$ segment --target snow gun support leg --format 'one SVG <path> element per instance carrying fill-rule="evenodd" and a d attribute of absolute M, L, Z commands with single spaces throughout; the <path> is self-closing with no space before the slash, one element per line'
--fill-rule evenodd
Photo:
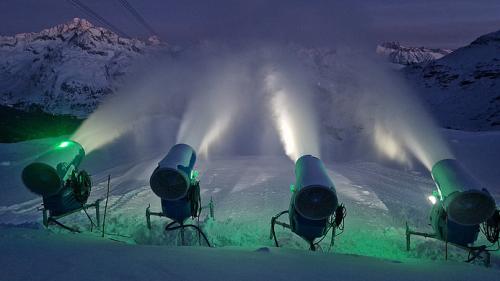
<path fill-rule="evenodd" d="M 166 217 L 168 217 L 162 212 L 152 212 L 150 208 L 152 206 L 148 205 L 148 207 L 146 209 L 146 220 L 148 229 L 150 229 L 152 228 L 151 223 L 151 216 Z M 203 206 L 199 209 L 201 214 L 201 212 L 203 209 L 207 209 L 209 210 L 208 217 L 212 219 L 214 219 L 214 211 L 215 205 L 213 199 L 211 198 L 209 203 L 205 206 Z"/>
<path fill-rule="evenodd" d="M 83 210 L 87 215 L 90 222 L 91 222 L 91 226 L 96 226 L 97 228 L 100 224 L 100 210 L 99 206 L 102 199 L 97 199 L 94 203 L 90 204 L 83 204 L 82 207 L 76 209 L 66 213 L 57 215 L 52 215 L 49 209 L 44 208 L 42 209 L 43 217 L 43 225 L 47 228 L 52 224 L 56 225 L 72 232 L 80 232 L 78 229 L 72 228 L 65 225 L 58 221 L 60 219 L 81 211 Z M 86 211 L 89 208 L 95 208 L 96 218 L 96 224 L 88 215 Z"/>
<path fill-rule="evenodd" d="M 180 229 L 181 239 L 182 245 L 185 245 L 184 236 L 184 230 L 187 228 L 193 228 L 197 231 L 198 235 L 203 237 L 203 239 L 209 247 L 212 247 L 207 237 L 204 233 L 199 226 L 191 224 L 182 224 L 175 221 L 173 221 L 166 225 L 165 230 L 166 231 L 171 231 L 175 230 Z M 151 212 L 150 208 L 150 204 L 146 209 L 146 218 L 147 226 L 151 231 L 151 216 L 166 217 L 167 217 L 164 213 L 160 212 Z M 212 199 L 208 206 L 213 206 L 213 202 Z M 213 214 L 213 209 L 211 209 L 211 213 Z"/>
<path fill-rule="evenodd" d="M 418 232 L 411 230 L 410 229 L 407 222 L 406 223 L 406 247 L 407 251 L 410 251 L 410 249 L 411 235 L 421 236 L 427 238 L 435 238 L 437 237 L 436 234 L 432 234 L 420 232 Z"/>
<path fill-rule="evenodd" d="M 319 243 L 327 236 L 330 229 L 331 229 L 331 238 L 329 247 L 328 251 L 332 248 L 335 242 L 335 237 L 343 233 L 344 227 L 344 220 L 346 216 L 346 211 L 345 206 L 342 204 L 338 206 L 338 207 L 334 214 L 328 220 L 328 227 L 325 232 L 324 235 L 315 242 L 315 240 L 309 240 L 303 237 L 302 238 L 308 242 L 311 251 L 316 251 L 316 249 L 320 248 Z M 274 240 L 276 247 L 280 247 L 276 235 L 275 230 L 275 226 L 279 225 L 292 231 L 292 226 L 289 224 L 278 220 L 282 215 L 290 213 L 288 209 L 277 214 L 271 218 L 270 239 Z M 341 230 L 337 235 L 336 229 Z"/>
<path fill-rule="evenodd" d="M 484 246 L 472 247 L 460 245 L 448 242 L 449 241 L 444 240 L 445 246 L 445 259 L 447 259 L 448 253 L 448 244 L 449 244 L 469 252 L 469 256 L 466 262 L 471 262 L 477 258 L 484 254 L 484 265 L 488 267 L 490 265 L 491 257 L 490 251 Z M 421 236 L 427 238 L 431 238 L 435 239 L 440 240 L 436 234 L 425 233 L 421 232 L 417 232 L 410 229 L 406 221 L 406 248 L 408 252 L 410 249 L 410 239 L 411 235 Z"/>
<path fill-rule="evenodd" d="M 276 237 L 275 229 L 275 225 L 279 225 L 285 228 L 291 229 L 291 227 L 289 224 L 279 221 L 278 222 L 278 218 L 285 214 L 289 213 L 288 209 L 279 213 L 271 218 L 270 239 L 274 239 L 275 245 L 277 247 L 279 247 L 279 244 Z"/>
<path fill-rule="evenodd" d="M 152 230 L 151 229 L 151 216 L 166 217 L 162 212 L 151 212 L 150 209 L 150 205 L 148 205 L 148 207 L 146 209 L 146 220 L 148 229 Z"/>
<path fill-rule="evenodd" d="M 208 204 L 204 206 L 200 206 L 202 207 L 199 209 L 200 214 L 199 212 L 198 217 L 201 213 L 201 211 L 208 209 L 208 211 L 207 218 L 214 219 L 215 219 L 215 214 L 214 216 L 215 210 L 214 212 L 215 206 L 214 201 L 212 197 L 210 197 L 210 202 L 208 202 Z"/>
<path fill-rule="evenodd" d="M 200 212 L 205 209 L 207 209 L 209 210 L 208 217 L 209 218 L 213 220 L 214 219 L 215 219 L 214 215 L 214 211 L 215 205 L 212 197 L 211 196 L 209 203 L 206 205 L 201 207 Z"/>

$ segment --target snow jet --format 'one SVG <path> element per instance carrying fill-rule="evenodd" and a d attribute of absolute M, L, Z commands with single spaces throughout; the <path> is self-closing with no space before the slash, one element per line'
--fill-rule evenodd
<path fill-rule="evenodd" d="M 201 157 L 208 157 L 210 148 L 218 141 L 220 141 L 230 128 L 243 103 L 251 94 L 248 90 L 252 88 L 247 77 L 251 75 L 245 61 L 234 57 L 229 56 L 220 58 L 211 62 L 207 68 L 205 73 L 202 77 L 198 77 L 200 86 L 193 89 L 194 94 L 188 103 L 177 134 L 177 143 L 185 143 L 194 147 Z"/>
<path fill-rule="evenodd" d="M 185 66 L 170 61 L 161 67 L 157 66 L 153 67 L 141 75 L 130 75 L 130 80 L 116 93 L 102 102 L 96 111 L 91 114 L 74 134 L 71 138 L 82 144 L 88 154 L 109 144 L 121 139 L 125 136 L 131 136 L 130 144 L 138 146 L 164 145 L 165 136 L 168 136 L 170 131 L 175 130 L 175 126 L 171 126 L 179 116 L 179 112 L 184 106 L 186 97 L 180 93 L 185 92 L 182 86 L 187 80 L 183 77 L 189 73 Z M 139 74 L 141 71 L 136 70 Z"/>
<path fill-rule="evenodd" d="M 417 159 L 430 171 L 434 163 L 443 159 L 454 158 L 448 147 L 445 143 L 436 127 L 431 119 L 424 110 L 419 108 L 417 101 L 408 101 L 400 100 L 401 104 L 393 104 L 393 102 L 399 103 L 395 100 L 389 101 L 388 106 L 389 111 L 384 113 L 389 115 L 382 117 L 374 124 L 374 140 L 377 147 L 382 153 L 395 160 L 408 163 L 410 158 L 410 154 Z"/>
<path fill-rule="evenodd" d="M 273 117 L 274 124 L 279 134 L 282 145 L 287 156 L 295 163 L 302 155 L 312 155 L 316 157 L 320 157 L 319 140 L 319 136 L 316 119 L 311 102 L 308 98 L 312 92 L 309 81 L 304 81 L 304 77 L 280 68 L 273 68 L 266 70 L 265 83 L 265 88 L 270 96 L 270 105 Z"/>
<path fill-rule="evenodd" d="M 83 145 L 88 153 L 131 135 L 130 145 L 151 145 L 165 147 L 170 147 L 173 142 L 182 142 L 193 146 L 200 156 L 207 156 L 210 147 L 228 131 L 230 122 L 238 111 L 244 94 L 249 94 L 243 89 L 249 89 L 246 69 L 241 61 L 230 55 L 213 54 L 194 51 L 179 58 L 165 59 L 146 70 L 141 68 L 135 73 L 145 72 L 137 78 L 133 78 L 117 93 L 103 102 L 99 107 L 82 125 L 72 137 Z"/>
<path fill-rule="evenodd" d="M 268 153 L 278 152 L 280 139 L 287 155 L 294 161 L 303 155 L 308 154 L 316 156 L 320 155 L 318 130 L 312 99 L 314 82 L 292 49 L 284 51 L 273 45 L 261 45 L 254 48 L 246 48 L 234 50 L 221 47 L 205 49 L 201 47 L 193 51 L 187 51 L 179 57 L 165 61 L 147 72 L 141 78 L 134 79 L 119 92 L 105 101 L 84 123 L 71 138 L 83 145 L 88 153 L 128 136 L 132 136 L 132 145 L 145 143 L 156 146 L 169 147 L 174 143 L 185 143 L 193 147 L 201 158 L 208 158 L 209 154 L 229 151 L 238 153 L 260 154 L 262 149 Z"/>
<path fill-rule="evenodd" d="M 372 113 L 373 135 L 373 142 L 378 152 L 391 159 L 403 163 L 410 164 L 413 156 L 431 172 L 433 164 L 442 159 L 454 158 L 451 151 L 445 142 L 432 118 L 419 100 L 415 97 L 416 93 L 411 91 L 394 71 L 374 64 L 366 63 L 360 73 L 366 74 L 361 81 L 370 100 L 373 109 L 365 109 Z"/>

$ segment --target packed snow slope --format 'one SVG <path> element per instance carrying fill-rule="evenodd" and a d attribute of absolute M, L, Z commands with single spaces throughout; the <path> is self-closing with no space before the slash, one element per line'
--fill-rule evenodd
<path fill-rule="evenodd" d="M 337 255 L 306 251 L 263 247 L 250 249 L 220 249 L 188 247 L 132 246 L 106 240 L 98 240 L 93 236 L 67 234 L 61 235 L 29 229 L 0 227 L 0 260 L 3 280 L 51 280 L 55 281 L 82 280 L 105 280 L 109 281 L 134 280 L 256 280 L 273 280 L 277 281 L 302 280 L 433 280 L 473 280 L 480 278 L 494 281 L 500 271 L 477 266 L 439 261 L 429 261 L 407 260 L 403 262 L 351 255 Z"/>
<path fill-rule="evenodd" d="M 191 247 L 177 247 L 180 242 L 177 232 L 164 233 L 163 228 L 168 221 L 163 218 L 152 217 L 152 230 L 146 229 L 145 208 L 150 204 L 153 211 L 160 211 L 160 201 L 149 188 L 149 177 L 159 161 L 175 141 L 154 146 L 146 145 L 139 151 L 128 150 L 118 143 L 96 151 L 87 156 L 82 167 L 93 175 L 94 187 L 90 201 L 105 197 L 107 175 L 111 175 L 111 192 L 106 223 L 107 238 L 101 239 L 97 232 L 90 233 L 88 220 L 83 212 L 62 220 L 68 225 L 80 228 L 85 234 L 70 234 L 55 227 L 46 230 L 41 227 L 40 198 L 28 192 L 20 180 L 20 172 L 36 155 L 58 143 L 61 139 L 43 139 L 21 143 L 0 145 L 0 181 L 2 185 L 2 196 L 0 200 L 0 221 L 2 225 L 0 244 L 0 262 L 4 276 L 9 276 L 8 280 L 86 280 L 90 279 L 111 280 L 137 280 L 152 279 L 197 280 L 201 278 L 209 280 L 297 280 L 311 277 L 320 280 L 401 280 L 401 275 L 406 280 L 469 280 L 479 277 L 492 280 L 499 274 L 500 260 L 496 254 L 492 259 L 492 268 L 466 264 L 467 253 L 450 247 L 450 261 L 444 262 L 444 243 L 430 239 L 413 238 L 410 253 L 405 250 L 405 221 L 415 230 L 430 232 L 428 213 L 431 207 L 426 198 L 435 187 L 428 173 L 420 169 L 407 169 L 370 159 L 358 158 L 343 162 L 327 162 L 328 172 L 336 185 L 339 201 L 345 204 L 348 211 L 344 233 L 337 237 L 333 249 L 328 252 L 330 236 L 324 240 L 318 253 L 309 253 L 307 243 L 289 232 L 278 227 L 277 235 L 283 248 L 276 249 L 269 237 L 270 216 L 288 208 L 290 197 L 289 185 L 294 181 L 294 164 L 283 156 L 218 156 L 198 161 L 196 166 L 199 171 L 203 205 L 213 198 L 215 205 L 215 220 L 207 219 L 206 211 L 202 215 L 201 225 L 215 249 L 198 246 L 198 236 L 188 231 L 187 240 Z M 457 158 L 475 175 L 485 183 L 496 200 L 500 201 L 499 175 L 496 168 L 500 154 L 500 132 L 471 133 L 447 130 L 445 135 Z M 31 270 L 25 270 L 28 263 Z"/>
<path fill-rule="evenodd" d="M 413 83 L 421 96 L 427 103 L 442 126 L 450 128 L 470 130 L 498 130 L 500 126 L 500 92 L 499 88 L 500 74 L 500 30 L 479 37 L 467 46 L 458 49 L 446 56 L 427 64 L 419 64 L 409 66 L 403 70 L 409 82 Z"/>

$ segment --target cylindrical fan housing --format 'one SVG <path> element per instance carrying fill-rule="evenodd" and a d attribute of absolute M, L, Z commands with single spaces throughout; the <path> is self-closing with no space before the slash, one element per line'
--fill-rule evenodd
<path fill-rule="evenodd" d="M 175 144 L 170 150 L 154 171 L 150 179 L 150 185 L 154 193 L 162 199 L 170 201 L 182 199 L 186 196 L 191 185 L 191 172 L 193 171 L 196 160 L 196 155 L 194 149 L 190 146 L 186 144 Z"/>
<path fill-rule="evenodd" d="M 438 239 L 463 246 L 467 246 L 474 243 L 477 239 L 480 229 L 479 224 L 469 225 L 465 225 L 457 223 L 451 220 L 447 219 L 447 214 L 443 207 L 441 202 L 436 202 L 438 203 L 434 204 L 430 215 L 431 225 Z"/>
<path fill-rule="evenodd" d="M 296 211 L 303 217 L 310 220 L 322 220 L 331 216 L 335 211 L 338 205 L 338 201 L 334 185 L 327 173 L 323 163 L 319 158 L 309 155 L 304 155 L 297 160 L 295 167 L 296 182 L 295 183 L 295 191 L 292 199 L 292 203 Z"/>
<path fill-rule="evenodd" d="M 466 225 L 475 225 L 483 222 L 492 216 L 496 208 L 495 201 L 486 189 L 482 187 L 480 183 L 464 169 L 456 159 L 445 159 L 436 163 L 432 169 L 432 176 L 441 198 L 443 207 L 447 214 L 449 219 L 459 224 Z"/>
<path fill-rule="evenodd" d="M 72 141 L 65 141 L 38 157 L 35 161 L 24 168 L 22 172 L 22 180 L 26 187 L 31 191 L 45 197 L 51 196 L 57 194 L 63 187 L 65 181 L 71 174 L 73 170 L 77 169 L 85 156 L 85 152 L 83 148 L 79 143 Z"/>

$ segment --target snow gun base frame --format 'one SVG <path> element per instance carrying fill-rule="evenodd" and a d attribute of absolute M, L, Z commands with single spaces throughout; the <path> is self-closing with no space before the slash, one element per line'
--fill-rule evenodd
<path fill-rule="evenodd" d="M 79 233 L 79 230 L 65 225 L 58 221 L 60 219 L 79 212 L 83 210 L 91 223 L 91 232 L 92 230 L 92 226 L 99 227 L 100 223 L 100 203 L 103 199 L 97 199 L 94 203 L 90 204 L 83 204 L 82 207 L 76 209 L 66 213 L 58 215 L 51 215 L 49 210 L 43 207 L 42 211 L 43 215 L 43 224 L 47 229 L 52 223 L 60 227 L 70 231 Z M 89 208 L 95 208 L 96 219 L 96 223 L 92 220 L 86 210 Z"/>
<path fill-rule="evenodd" d="M 490 266 L 491 259 L 491 255 L 489 250 L 487 249 L 485 245 L 475 247 L 471 246 L 466 246 L 448 242 L 449 241 L 443 241 L 445 244 L 445 260 L 449 259 L 448 258 L 448 244 L 452 245 L 463 250 L 468 251 L 469 257 L 465 262 L 471 262 L 479 257 L 484 258 L 484 265 L 488 267 Z M 411 235 L 424 237 L 425 238 L 430 238 L 435 239 L 441 241 L 435 233 L 427 233 L 414 231 L 409 229 L 408 223 L 406 223 L 406 250 L 410 252 Z M 484 256 L 481 255 L 484 254 Z"/>
<path fill-rule="evenodd" d="M 282 222 L 278 220 L 282 215 L 290 213 L 288 212 L 290 211 L 286 210 L 285 210 L 272 217 L 271 220 L 270 239 L 275 241 L 274 242 L 276 247 L 280 247 L 276 236 L 275 229 L 275 225 L 279 225 L 290 230 L 291 231 L 292 229 L 289 223 Z M 300 237 L 305 240 L 309 243 L 310 250 L 312 251 L 316 251 L 317 247 L 321 241 L 325 238 L 328 232 L 327 230 L 327 232 L 318 242 L 314 242 L 314 240 L 308 242 L 305 238 Z M 334 246 L 336 234 L 336 227 L 332 225 L 332 229 L 331 238 L 329 246 L 329 250 L 330 249 Z"/>
<path fill-rule="evenodd" d="M 165 226 L 165 231 L 171 231 L 175 230 L 180 229 L 181 241 L 181 245 L 185 246 L 184 231 L 187 228 L 193 228 L 197 231 L 198 235 L 198 239 L 201 246 L 201 236 L 203 237 L 207 245 L 210 247 L 212 246 L 206 236 L 199 226 L 192 224 L 186 224 L 173 221 Z M 152 226 L 151 225 L 151 216 L 165 217 L 168 218 L 163 212 L 150 212 L 150 205 L 146 209 L 146 220 L 148 229 L 151 230 Z M 211 199 L 208 205 L 201 207 L 200 212 L 204 209 L 209 209 L 209 218 L 214 219 L 214 203 L 212 199 Z M 196 217 L 199 218 L 199 215 Z"/>

